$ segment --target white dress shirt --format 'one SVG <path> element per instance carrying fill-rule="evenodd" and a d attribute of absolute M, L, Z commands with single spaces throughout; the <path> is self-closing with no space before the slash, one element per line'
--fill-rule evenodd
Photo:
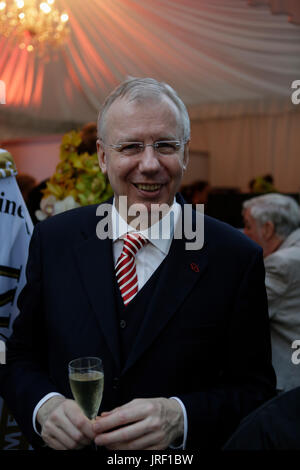
<path fill-rule="evenodd" d="M 172 242 L 174 231 L 174 227 L 178 221 L 181 214 L 181 206 L 174 200 L 169 212 L 159 221 L 146 230 L 138 231 L 149 241 L 142 249 L 138 251 L 135 257 L 136 261 L 136 269 L 138 280 L 138 291 L 143 287 L 168 254 Z M 116 209 L 114 199 L 112 207 L 112 220 L 113 252 L 114 264 L 115 266 L 122 251 L 124 242 L 123 239 L 128 232 L 138 232 L 124 220 Z M 184 418 L 184 429 L 183 444 L 177 448 L 185 449 L 188 428 L 186 408 L 180 399 L 176 397 L 170 397 L 178 402 L 181 406 Z M 36 418 L 39 408 L 49 399 L 56 395 L 63 396 L 60 393 L 54 392 L 48 394 L 39 401 L 34 410 L 33 417 L 33 426 L 36 432 L 39 434 L 36 427 Z"/>

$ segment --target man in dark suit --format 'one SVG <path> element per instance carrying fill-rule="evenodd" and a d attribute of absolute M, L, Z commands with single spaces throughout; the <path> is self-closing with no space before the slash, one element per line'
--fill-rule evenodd
<path fill-rule="evenodd" d="M 289 392 L 282 393 L 270 400 L 254 411 L 242 421 L 240 425 L 233 435 L 224 446 L 224 450 L 300 450 L 300 386 L 288 391 Z"/>
<path fill-rule="evenodd" d="M 7 349 L 8 365 L 4 368 L 0 389 L 11 410 L 30 442 L 37 446 L 44 442 L 53 449 L 76 449 L 94 442 L 109 449 L 165 449 L 171 446 L 202 449 L 220 448 L 237 426 L 241 419 L 274 394 L 275 376 L 271 364 L 269 328 L 261 249 L 235 229 L 208 217 L 204 217 L 204 246 L 197 249 L 187 249 L 186 225 L 191 224 L 190 231 L 199 232 L 196 213 L 189 218 L 182 217 L 188 212 L 180 195 L 176 195 L 188 162 L 189 120 L 185 106 L 171 87 L 152 79 L 130 79 L 119 86 L 107 99 L 99 116 L 97 149 L 101 168 L 108 176 L 114 191 L 114 199 L 109 203 L 111 225 L 106 238 L 98 229 L 105 216 L 98 218 L 95 206 L 80 208 L 52 218 L 36 226 L 32 239 L 27 269 L 27 284 L 19 299 L 20 313 Z M 99 356 L 103 360 L 105 377 L 104 394 L 99 417 L 91 423 L 73 400 L 68 381 L 68 361 L 81 356 Z M 155 237 L 146 228 L 151 226 L 154 204 L 170 208 L 157 223 L 162 230 L 163 221 L 169 220 L 169 237 Z M 144 210 L 146 226 L 134 229 L 134 215 L 121 206 L 121 196 L 126 196 L 128 209 L 138 203 Z"/>

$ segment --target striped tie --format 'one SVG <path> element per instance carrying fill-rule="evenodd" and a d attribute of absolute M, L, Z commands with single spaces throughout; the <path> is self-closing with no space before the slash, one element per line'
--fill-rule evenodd
<path fill-rule="evenodd" d="M 135 258 L 137 251 L 145 245 L 147 241 L 141 234 L 135 233 L 128 233 L 124 238 L 124 242 L 123 249 L 119 257 L 115 268 L 117 281 L 120 289 L 121 295 L 123 299 L 124 304 L 126 307 L 133 298 L 134 298 L 138 291 L 138 281 L 137 277 L 136 268 Z"/>

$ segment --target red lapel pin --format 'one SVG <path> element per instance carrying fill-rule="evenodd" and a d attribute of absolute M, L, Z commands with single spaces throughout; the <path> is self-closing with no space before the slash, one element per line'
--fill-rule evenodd
<path fill-rule="evenodd" d="M 195 272 L 199 272 L 199 266 L 195 263 L 191 263 L 190 265 L 191 269 Z"/>

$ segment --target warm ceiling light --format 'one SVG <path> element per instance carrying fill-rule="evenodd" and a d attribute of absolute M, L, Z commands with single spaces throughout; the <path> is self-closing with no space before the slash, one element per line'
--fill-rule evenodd
<path fill-rule="evenodd" d="M 62 14 L 61 17 L 61 21 L 63 22 L 67 22 L 69 18 L 68 14 Z"/>
<path fill-rule="evenodd" d="M 50 13 L 51 9 L 51 7 L 46 3 L 44 2 L 40 4 L 40 8 L 43 12 L 47 14 Z"/>
<path fill-rule="evenodd" d="M 29 52 L 35 50 L 41 56 L 46 55 L 49 50 L 61 47 L 69 33 L 68 22 L 69 18 L 66 12 L 61 12 L 54 6 L 49 6 L 54 4 L 54 0 L 41 1 L 35 0 L 0 0 L 0 33 L 10 40 Z"/>

